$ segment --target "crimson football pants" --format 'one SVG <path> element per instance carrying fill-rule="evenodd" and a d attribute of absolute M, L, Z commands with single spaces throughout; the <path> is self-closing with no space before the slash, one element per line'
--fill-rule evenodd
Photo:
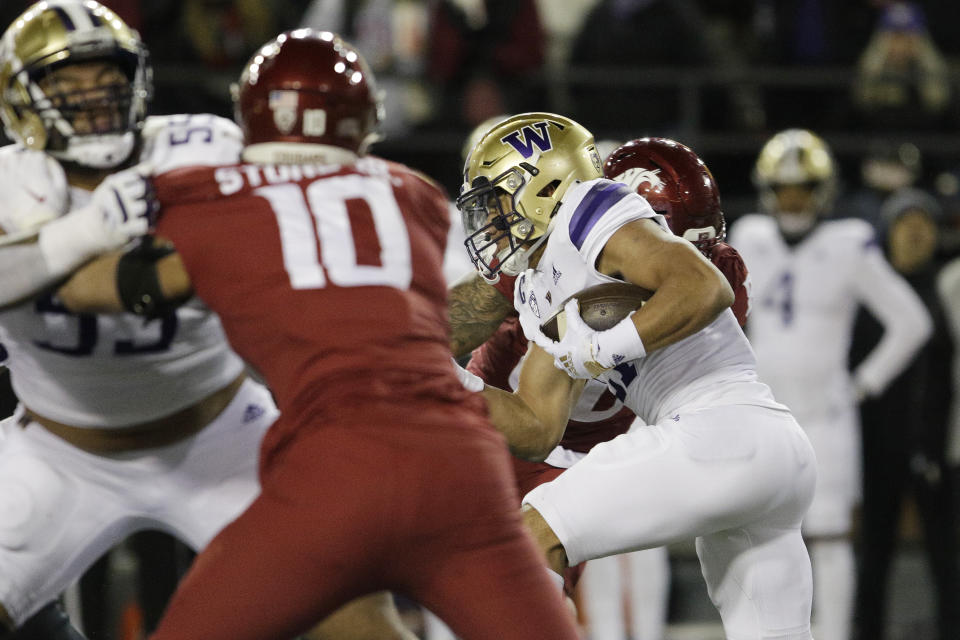
<path fill-rule="evenodd" d="M 533 543 L 522 526 L 508 455 L 501 437 L 491 429 L 464 428 L 448 418 L 445 426 L 377 421 L 390 427 L 350 424 L 305 428 L 279 453 L 271 452 L 262 471 L 263 491 L 260 497 L 200 554 L 178 590 L 152 640 L 274 640 L 295 637 L 351 599 L 372 591 L 389 590 L 404 594 L 437 613 L 463 640 L 575 640 L 579 635 Z"/>

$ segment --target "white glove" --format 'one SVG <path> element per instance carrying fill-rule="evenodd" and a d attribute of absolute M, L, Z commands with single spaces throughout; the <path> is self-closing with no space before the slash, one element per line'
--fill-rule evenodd
<path fill-rule="evenodd" d="M 157 204 L 146 168 L 138 166 L 108 176 L 94 191 L 92 203 L 99 211 L 102 217 L 102 227 L 108 243 L 117 246 L 121 246 L 130 240 L 148 232 L 157 209 Z"/>
<path fill-rule="evenodd" d="M 141 168 L 133 167 L 108 176 L 94 191 L 91 202 L 46 225 L 41 229 L 38 241 L 51 274 L 65 275 L 95 255 L 122 247 L 131 240 L 148 232 L 157 207 L 149 181 Z"/>
<path fill-rule="evenodd" d="M 557 368 L 565 370 L 571 378 L 589 379 L 597 376 L 621 363 L 643 357 L 647 353 L 632 321 L 632 313 L 610 329 L 603 331 L 597 331 L 589 327 L 580 317 L 578 301 L 573 297 L 564 306 L 566 329 L 559 342 L 552 341 L 540 332 L 543 340 L 535 340 L 538 345 L 554 357 L 554 364 Z"/>
<path fill-rule="evenodd" d="M 450 358 L 456 374 L 460 382 L 465 389 L 472 392 L 479 392 L 483 391 L 485 384 L 481 378 L 467 370 L 458 363 L 455 358 Z"/>

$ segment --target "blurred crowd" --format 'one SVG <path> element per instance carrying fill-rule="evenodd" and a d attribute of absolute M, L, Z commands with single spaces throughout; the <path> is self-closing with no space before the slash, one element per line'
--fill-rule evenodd
<path fill-rule="evenodd" d="M 952 478 L 960 478 L 960 362 L 960 348 L 960 270 L 960 40 L 953 1 L 824 0 L 402 0 L 100 0 L 140 31 L 151 52 L 154 75 L 153 113 L 208 112 L 231 116 L 230 84 L 256 47 L 282 30 L 303 26 L 338 32 L 357 46 L 374 68 L 386 104 L 383 140 L 373 152 L 418 168 L 439 179 L 453 196 L 459 186 L 461 148 L 468 132 L 496 115 L 534 110 L 569 114 L 604 140 L 623 141 L 643 135 L 669 136 L 691 145 L 709 163 L 723 191 L 728 224 L 758 207 L 750 170 L 764 141 L 781 128 L 800 127 L 815 131 L 831 144 L 837 161 L 839 194 L 827 218 L 857 217 L 872 224 L 886 257 L 923 300 L 934 321 L 933 337 L 887 390 L 861 405 L 866 513 L 854 538 L 863 542 L 859 583 L 857 625 L 864 639 L 876 637 L 892 554 L 898 541 L 919 525 L 939 596 L 940 629 L 957 630 L 956 507 Z M 862 317 L 855 328 L 851 354 L 854 365 L 879 339 L 869 317 Z M 26 0 L 0 2 L 0 25 L 7 25 L 32 2 Z M 911 504 L 920 515 L 900 528 L 903 503 Z"/>
<path fill-rule="evenodd" d="M 393 152 L 436 175 L 450 189 L 458 188 L 457 153 L 466 133 L 492 115 L 533 109 L 569 114 L 601 137 L 622 140 L 645 134 L 670 135 L 693 145 L 715 165 L 725 191 L 735 197 L 749 188 L 744 169 L 769 132 L 798 126 L 842 137 L 834 146 L 843 164 L 855 163 L 867 137 L 920 135 L 952 130 L 959 122 L 955 66 L 960 53 L 951 1 L 931 0 L 922 3 L 869 0 L 838 3 L 825 0 L 754 0 L 750 2 L 687 0 L 247 0 L 108 0 L 107 5 L 140 31 L 152 54 L 155 73 L 154 113 L 209 112 L 230 116 L 229 84 L 257 45 L 280 30 L 302 26 L 336 31 L 355 43 L 370 61 L 385 93 L 387 119 L 380 153 Z M 0 5 L 0 23 L 7 24 L 29 4 L 26 0 L 7 0 Z M 953 169 L 950 158 L 935 152 L 936 168 Z"/>

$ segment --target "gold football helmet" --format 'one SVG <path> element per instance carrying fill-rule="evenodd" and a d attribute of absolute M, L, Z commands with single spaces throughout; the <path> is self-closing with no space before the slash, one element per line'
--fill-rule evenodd
<path fill-rule="evenodd" d="M 151 78 L 145 49 L 137 32 L 128 27 L 114 12 L 93 0 L 48 0 L 35 3 L 11 24 L 0 41 L 0 114 L 8 136 L 28 148 L 46 151 L 58 159 L 94 168 L 112 168 L 127 160 L 135 146 L 137 133 L 145 118 Z M 116 79 L 102 81 L 96 88 L 63 89 L 49 79 L 51 73 L 66 66 L 87 61 L 113 63 L 119 70 Z"/>
<path fill-rule="evenodd" d="M 482 276 L 495 283 L 501 272 L 516 276 L 526 268 L 528 255 L 544 241 L 567 189 L 576 182 L 602 177 L 602 165 L 592 134 L 579 124 L 565 117 L 549 113 L 525 113 L 499 121 L 474 146 L 465 163 L 463 183 L 457 205 L 462 214 L 468 253 Z"/>
<path fill-rule="evenodd" d="M 510 116 L 500 114 L 486 119 L 471 130 L 461 149 L 461 159 L 465 164 L 469 157 L 470 153 L 483 136 L 495 125 L 506 119 Z"/>
<path fill-rule="evenodd" d="M 814 225 L 818 216 L 828 211 L 832 205 L 837 189 L 837 169 L 831 152 L 825 141 L 810 131 L 802 129 L 788 129 L 778 133 L 765 144 L 758 157 L 753 174 L 754 183 L 758 189 L 761 208 L 767 213 L 777 216 L 783 230 L 789 233 L 803 234 Z M 800 187 L 810 192 L 801 211 L 786 210 L 776 193 L 787 186 Z"/>

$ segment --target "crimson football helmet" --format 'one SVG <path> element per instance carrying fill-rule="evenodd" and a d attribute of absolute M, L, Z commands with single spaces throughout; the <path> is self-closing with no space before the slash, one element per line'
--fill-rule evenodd
<path fill-rule="evenodd" d="M 244 152 L 244 159 L 258 161 L 308 161 L 313 156 L 330 156 L 331 147 L 344 149 L 355 154 L 363 154 L 376 137 L 375 130 L 382 118 L 382 104 L 372 72 L 361 54 L 351 45 L 334 33 L 307 29 L 284 32 L 265 45 L 250 59 L 234 89 L 235 119 L 243 130 L 247 147 Z"/>
<path fill-rule="evenodd" d="M 613 151 L 604 162 L 604 177 L 625 183 L 646 199 L 654 210 L 664 216 L 673 233 L 690 241 L 705 254 L 717 243 L 724 240 L 726 228 L 717 185 L 709 169 L 690 147 L 669 139 L 656 137 L 646 137 L 627 142 Z"/>

